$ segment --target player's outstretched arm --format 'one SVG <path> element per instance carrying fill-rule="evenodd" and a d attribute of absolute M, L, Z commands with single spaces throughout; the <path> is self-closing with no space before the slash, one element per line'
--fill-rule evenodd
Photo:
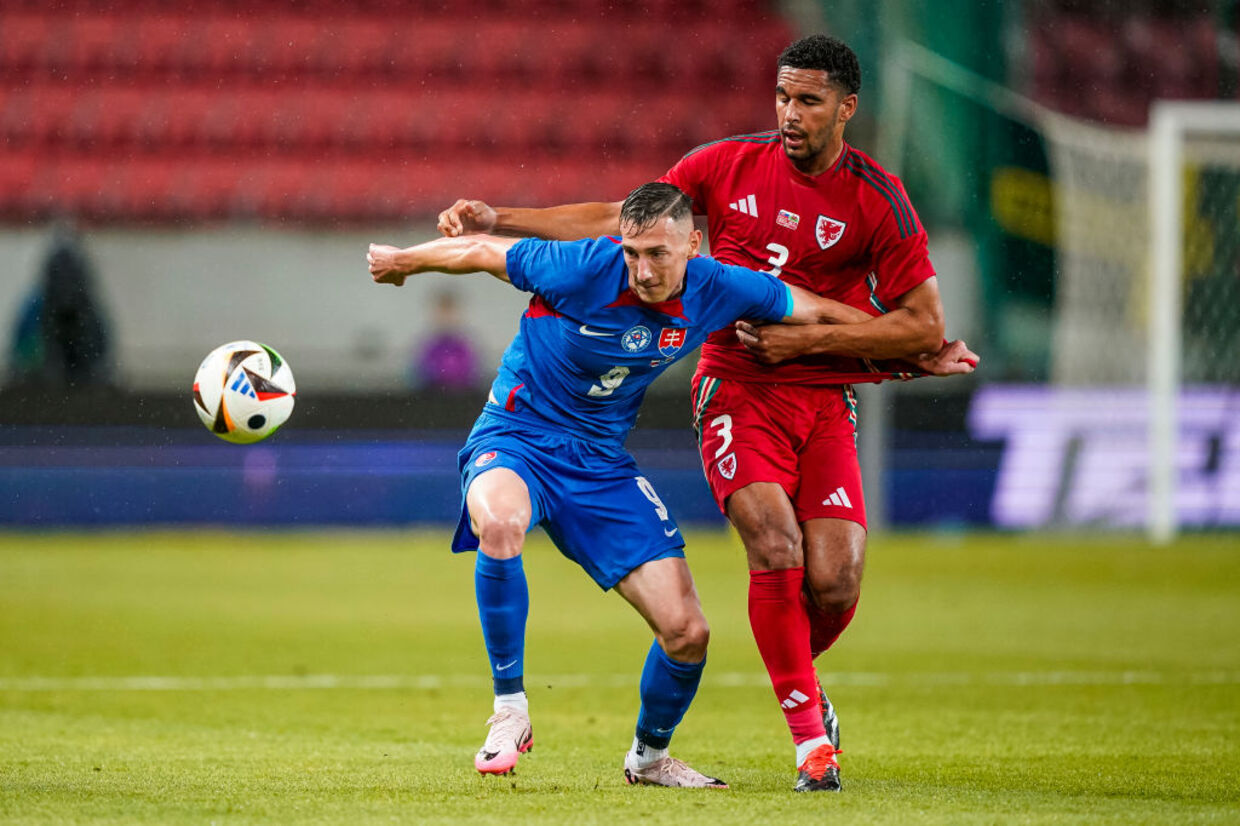
<path fill-rule="evenodd" d="M 481 201 L 461 199 L 439 214 L 437 228 L 445 237 L 455 237 L 477 233 L 489 233 L 502 236 L 535 237 L 551 240 L 574 240 L 618 234 L 621 202 L 589 202 L 545 208 L 518 208 L 492 207 Z"/>
<path fill-rule="evenodd" d="M 873 317 L 861 310 L 838 301 L 821 296 L 794 285 L 788 285 L 792 296 L 792 312 L 780 322 L 791 325 L 816 325 L 862 323 Z M 805 340 L 808 344 L 815 331 L 793 329 L 789 333 L 805 335 Z"/>
<path fill-rule="evenodd" d="M 403 249 L 391 245 L 370 244 L 367 255 L 367 263 L 374 282 L 402 286 L 407 276 L 419 273 L 432 272 L 459 274 L 486 272 L 503 281 L 508 281 L 507 266 L 507 252 L 519 239 L 479 235 L 473 235 L 457 238 L 442 238 Z"/>
<path fill-rule="evenodd" d="M 884 315 L 871 317 L 856 309 L 864 318 L 842 319 L 841 323 L 819 324 L 802 327 L 783 325 L 758 326 L 745 322 L 737 323 L 737 334 L 742 343 L 764 361 L 774 363 L 803 354 L 832 353 L 868 358 L 899 358 L 917 360 L 924 354 L 938 354 L 943 348 L 942 307 L 935 278 L 931 278 L 911 290 L 900 298 L 898 306 Z M 953 363 L 952 372 L 966 372 L 967 362 Z M 930 360 L 936 368 L 947 369 L 945 364 Z M 960 356 L 977 358 L 973 353 Z"/>

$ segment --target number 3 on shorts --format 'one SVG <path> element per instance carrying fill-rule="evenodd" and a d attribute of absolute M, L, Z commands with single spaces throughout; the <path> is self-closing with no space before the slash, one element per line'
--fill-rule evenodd
<path fill-rule="evenodd" d="M 733 439 L 731 432 L 732 422 L 732 417 L 728 414 L 723 414 L 713 419 L 709 422 L 709 426 L 718 430 L 723 441 L 720 447 L 715 452 L 714 457 L 718 458 L 726 452 L 731 444 Z"/>

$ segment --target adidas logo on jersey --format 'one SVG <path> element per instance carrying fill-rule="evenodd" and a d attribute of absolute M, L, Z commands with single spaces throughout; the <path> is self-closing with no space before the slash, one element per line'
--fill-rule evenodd
<path fill-rule="evenodd" d="M 754 217 L 758 217 L 758 213 L 756 205 L 755 195 L 751 194 L 745 198 L 729 204 L 730 208 L 739 211 L 744 214 Z"/>
<path fill-rule="evenodd" d="M 822 505 L 833 505 L 851 509 L 853 506 L 844 488 L 840 485 L 828 498 L 823 500 Z"/>

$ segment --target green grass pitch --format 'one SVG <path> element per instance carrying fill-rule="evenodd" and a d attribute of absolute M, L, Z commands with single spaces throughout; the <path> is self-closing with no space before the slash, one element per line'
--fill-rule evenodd
<path fill-rule="evenodd" d="M 525 554 L 532 595 L 526 671 L 537 745 L 510 778 L 479 777 L 471 767 L 490 709 L 489 681 L 472 596 L 472 559 L 448 555 L 441 533 L 208 533 L 0 534 L 0 822 L 209 824 L 374 823 L 899 823 L 1240 823 L 1240 537 L 1193 537 L 1160 551 L 1133 539 L 1002 536 L 886 536 L 872 540 L 862 602 L 853 628 L 818 664 L 842 721 L 844 794 L 794 795 L 791 742 L 748 631 L 742 552 L 732 537 L 711 532 L 690 535 L 689 557 L 713 632 L 708 668 L 697 700 L 673 741 L 673 753 L 733 784 L 728 792 L 625 787 L 621 767 L 637 711 L 636 681 L 651 634 L 615 594 L 603 594 L 536 533 Z"/>

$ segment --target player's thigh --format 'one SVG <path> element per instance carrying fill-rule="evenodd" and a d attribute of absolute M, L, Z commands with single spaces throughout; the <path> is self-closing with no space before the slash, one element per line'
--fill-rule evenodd
<path fill-rule="evenodd" d="M 796 470 L 796 451 L 799 423 L 783 409 L 782 400 L 765 385 L 720 380 L 700 375 L 694 383 L 694 419 L 699 435 L 699 446 L 706 478 L 720 510 L 727 514 L 729 497 L 754 483 L 769 483 L 780 486 L 789 498 L 797 489 Z"/>
<path fill-rule="evenodd" d="M 615 590 L 638 611 L 668 649 L 699 649 L 703 655 L 709 634 L 709 630 L 688 564 L 683 557 L 667 557 L 644 563 L 632 571 L 616 584 Z"/>
<path fill-rule="evenodd" d="M 613 587 L 624 577 L 644 563 L 667 556 L 683 556 L 683 539 L 677 524 L 651 482 L 641 473 L 628 454 L 596 462 L 580 457 L 578 466 L 570 467 L 566 462 L 556 490 L 548 492 L 548 509 L 542 523 L 560 552 L 579 564 L 605 590 Z"/>
<path fill-rule="evenodd" d="M 769 482 L 755 482 L 730 494 L 726 504 L 728 518 L 736 529 L 746 550 L 749 570 L 781 570 L 798 567 L 803 564 L 802 533 L 794 508 L 781 485 Z"/>
<path fill-rule="evenodd" d="M 799 522 L 822 518 L 849 520 L 865 528 L 866 522 L 864 495 L 856 442 L 855 420 L 850 403 L 851 391 L 847 387 L 823 393 L 819 400 L 814 423 L 797 455 L 798 486 L 793 500 Z"/>
<path fill-rule="evenodd" d="M 452 545 L 454 553 L 482 548 L 488 555 L 505 558 L 519 554 L 525 533 L 542 518 L 547 477 L 549 473 L 547 451 L 536 443 L 489 422 L 481 420 L 458 455 L 462 484 L 462 510 Z M 483 533 L 489 534 L 484 542 Z"/>
<path fill-rule="evenodd" d="M 489 532 L 496 530 L 507 532 L 512 531 L 523 535 L 530 525 L 532 510 L 531 498 L 527 484 L 517 471 L 509 467 L 500 466 L 488 470 L 473 478 L 466 492 L 466 501 L 471 521 L 471 527 L 478 536 L 485 538 Z"/>

